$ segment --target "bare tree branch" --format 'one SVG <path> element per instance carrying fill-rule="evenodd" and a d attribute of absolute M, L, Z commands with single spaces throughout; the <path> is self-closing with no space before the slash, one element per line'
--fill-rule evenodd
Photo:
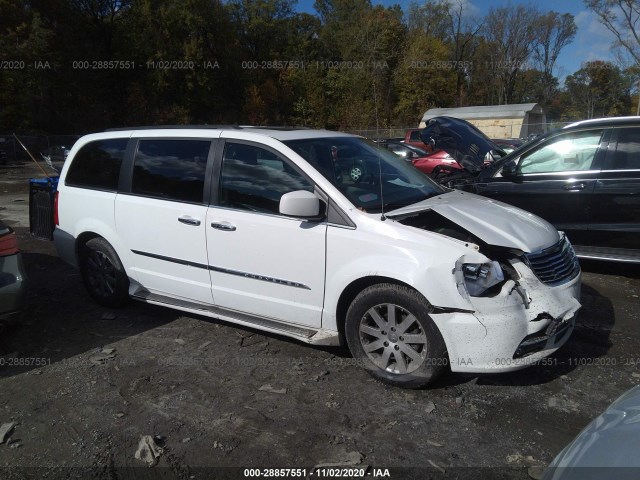
<path fill-rule="evenodd" d="M 585 0 L 585 5 L 595 13 L 599 17 L 600 21 L 616 38 L 616 46 L 622 49 L 632 57 L 635 63 L 640 65 L 640 33 L 638 23 L 640 20 L 640 2 L 637 0 Z"/>

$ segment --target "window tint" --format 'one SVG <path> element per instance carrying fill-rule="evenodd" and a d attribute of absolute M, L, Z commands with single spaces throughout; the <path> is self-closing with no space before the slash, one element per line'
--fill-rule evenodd
<path fill-rule="evenodd" d="M 521 174 L 588 170 L 590 169 L 597 151 L 603 131 L 599 131 L 577 132 L 557 136 L 534 151 L 524 155 L 520 160 L 518 170 Z"/>
<path fill-rule="evenodd" d="M 617 147 L 615 152 L 610 159 L 606 162 L 605 169 L 612 170 L 623 170 L 640 169 L 640 128 L 626 128 L 619 130 L 618 137 Z"/>
<path fill-rule="evenodd" d="M 340 137 L 326 137 L 291 140 L 283 142 L 302 157 L 337 188 L 359 209 L 371 213 L 388 211 L 410 205 L 446 191 L 426 175 L 418 170 L 409 162 L 400 160 L 396 155 L 372 142 L 359 137 L 342 136 Z"/>
<path fill-rule="evenodd" d="M 254 146 L 239 144 L 227 143 L 224 153 L 220 185 L 219 205 L 245 210 L 278 214 L 280 198 L 286 193 L 299 190 L 314 191 L 313 186 L 295 170 L 278 156 L 264 149 Z"/>
<path fill-rule="evenodd" d="M 132 192 L 167 199 L 198 203 L 203 202 L 203 195 L 206 166 L 211 142 L 204 140 L 155 140 L 140 140 L 135 158 L 132 185 Z"/>
<path fill-rule="evenodd" d="M 81 148 L 73 159 L 65 180 L 66 185 L 117 191 L 120 169 L 128 141 L 128 138 L 97 141 L 91 142 Z"/>
<path fill-rule="evenodd" d="M 420 135 L 420 130 L 416 130 L 410 133 L 410 140 L 413 141 L 419 141 L 421 140 Z"/>

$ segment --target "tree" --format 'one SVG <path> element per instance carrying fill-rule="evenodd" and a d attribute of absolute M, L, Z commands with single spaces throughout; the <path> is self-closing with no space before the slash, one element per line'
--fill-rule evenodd
<path fill-rule="evenodd" d="M 53 32 L 43 24 L 42 17 L 28 2 L 18 2 L 7 0 L 0 0 L 0 61 L 6 62 L 7 66 L 0 71 L 0 129 L 11 131 L 18 129 L 27 130 L 43 129 L 49 116 L 48 101 L 49 79 L 45 71 L 34 67 L 38 63 L 50 58 L 51 47 Z"/>
<path fill-rule="evenodd" d="M 609 31 L 613 33 L 616 39 L 615 45 L 631 57 L 633 61 L 636 65 L 640 65 L 640 2 L 637 0 L 585 0 L 586 6 L 596 13 L 600 21 Z"/>
<path fill-rule="evenodd" d="M 562 49 L 572 42 L 577 31 L 577 27 L 575 23 L 574 18 L 571 14 L 560 14 L 551 10 L 550 12 L 540 15 L 537 21 L 537 25 L 538 37 L 533 52 L 533 57 L 538 71 L 542 73 L 540 79 L 540 91 L 539 102 L 546 105 L 554 92 L 554 89 L 557 85 L 557 81 L 554 75 L 554 70 L 557 59 Z"/>
<path fill-rule="evenodd" d="M 241 120 L 243 88 L 239 41 L 229 12 L 219 0 L 137 0 L 127 20 L 127 42 L 130 46 L 126 58 L 133 58 L 140 67 L 127 85 L 127 123 L 186 123 L 237 122 Z"/>
<path fill-rule="evenodd" d="M 565 79 L 565 87 L 572 107 L 571 113 L 574 118 L 587 119 L 598 117 L 616 116 L 628 114 L 631 105 L 630 92 L 631 83 L 629 78 L 615 65 L 609 62 L 599 61 L 588 62 L 579 70 Z"/>
<path fill-rule="evenodd" d="M 408 20 L 407 25 L 409 30 L 414 32 L 418 31 L 429 37 L 438 38 L 444 41 L 448 39 L 451 33 L 450 24 L 450 16 L 451 4 L 446 0 L 426 0 L 423 4 L 411 3 L 407 14 Z"/>
<path fill-rule="evenodd" d="M 483 26 L 484 22 L 480 21 L 473 23 L 465 20 L 464 15 L 464 11 L 465 3 L 461 0 L 453 0 L 448 3 L 449 8 L 447 14 L 450 24 L 450 33 L 452 48 L 452 56 L 451 56 L 456 74 L 456 106 L 462 106 L 463 102 L 463 88 L 470 73 L 470 64 L 474 51 L 477 46 L 476 37 Z"/>
<path fill-rule="evenodd" d="M 326 57 L 319 64 L 322 71 L 327 126 L 335 128 L 365 128 L 376 125 L 387 125 L 393 112 L 394 93 L 391 89 L 393 73 L 401 55 L 405 32 L 401 11 L 398 7 L 386 8 L 380 6 L 372 7 L 369 0 L 317 0 L 315 6 L 322 23 L 319 39 Z"/>
<path fill-rule="evenodd" d="M 394 83 L 397 94 L 397 100 L 394 113 L 398 125 L 416 125 L 426 110 L 430 108 L 451 106 L 455 103 L 456 87 L 454 70 L 449 67 L 450 50 L 443 41 L 432 36 L 418 35 L 409 36 L 403 58 L 394 74 Z"/>
<path fill-rule="evenodd" d="M 113 53 L 113 44 L 114 38 L 117 34 L 116 29 L 118 28 L 117 24 L 131 6 L 131 0 L 70 0 L 72 10 L 78 13 L 89 21 L 94 27 L 94 32 L 102 41 L 103 51 L 105 58 L 109 58 Z"/>
<path fill-rule="evenodd" d="M 491 57 L 490 67 L 496 76 L 498 91 L 498 104 L 504 104 L 512 103 L 517 78 L 520 71 L 526 64 L 536 44 L 537 34 L 537 21 L 539 17 L 539 11 L 533 7 L 521 5 L 490 9 L 488 16 L 490 20 L 490 28 L 486 29 L 486 38 L 490 45 Z"/>

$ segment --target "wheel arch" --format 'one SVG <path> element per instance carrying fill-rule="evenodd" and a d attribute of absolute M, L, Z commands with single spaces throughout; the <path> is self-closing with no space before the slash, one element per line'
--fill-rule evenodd
<path fill-rule="evenodd" d="M 345 345 L 345 331 L 346 315 L 349 307 L 358 294 L 368 287 L 378 284 L 390 284 L 407 287 L 420 295 L 425 301 L 427 305 L 431 305 L 428 299 L 420 292 L 408 283 L 399 280 L 395 278 L 383 276 L 364 276 L 353 281 L 343 289 L 339 297 L 336 307 L 336 323 L 340 338 L 341 345 Z"/>
<path fill-rule="evenodd" d="M 76 239 L 75 246 L 75 252 L 76 256 L 80 255 L 81 248 L 89 241 L 94 238 L 101 237 L 99 238 L 104 238 L 99 234 L 95 232 L 89 231 L 85 231 L 79 235 Z"/>

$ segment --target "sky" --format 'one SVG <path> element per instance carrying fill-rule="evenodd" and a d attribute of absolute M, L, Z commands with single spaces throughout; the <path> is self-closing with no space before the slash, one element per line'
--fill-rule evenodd
<path fill-rule="evenodd" d="M 468 5 L 468 15 L 484 16 L 490 8 L 521 4 L 534 5 L 543 12 L 553 10 L 560 13 L 569 13 L 573 15 L 578 29 L 576 36 L 571 44 L 564 48 L 558 59 L 555 72 L 556 76 L 562 80 L 568 75 L 580 69 L 584 62 L 595 60 L 616 61 L 611 49 L 614 37 L 598 20 L 595 14 L 588 10 L 585 6 L 583 0 L 539 0 L 533 1 L 503 0 L 464 0 Z M 370 0 L 375 4 L 390 6 L 398 3 L 406 13 L 412 0 Z M 313 6 L 314 0 L 298 0 L 298 11 L 314 13 Z"/>

